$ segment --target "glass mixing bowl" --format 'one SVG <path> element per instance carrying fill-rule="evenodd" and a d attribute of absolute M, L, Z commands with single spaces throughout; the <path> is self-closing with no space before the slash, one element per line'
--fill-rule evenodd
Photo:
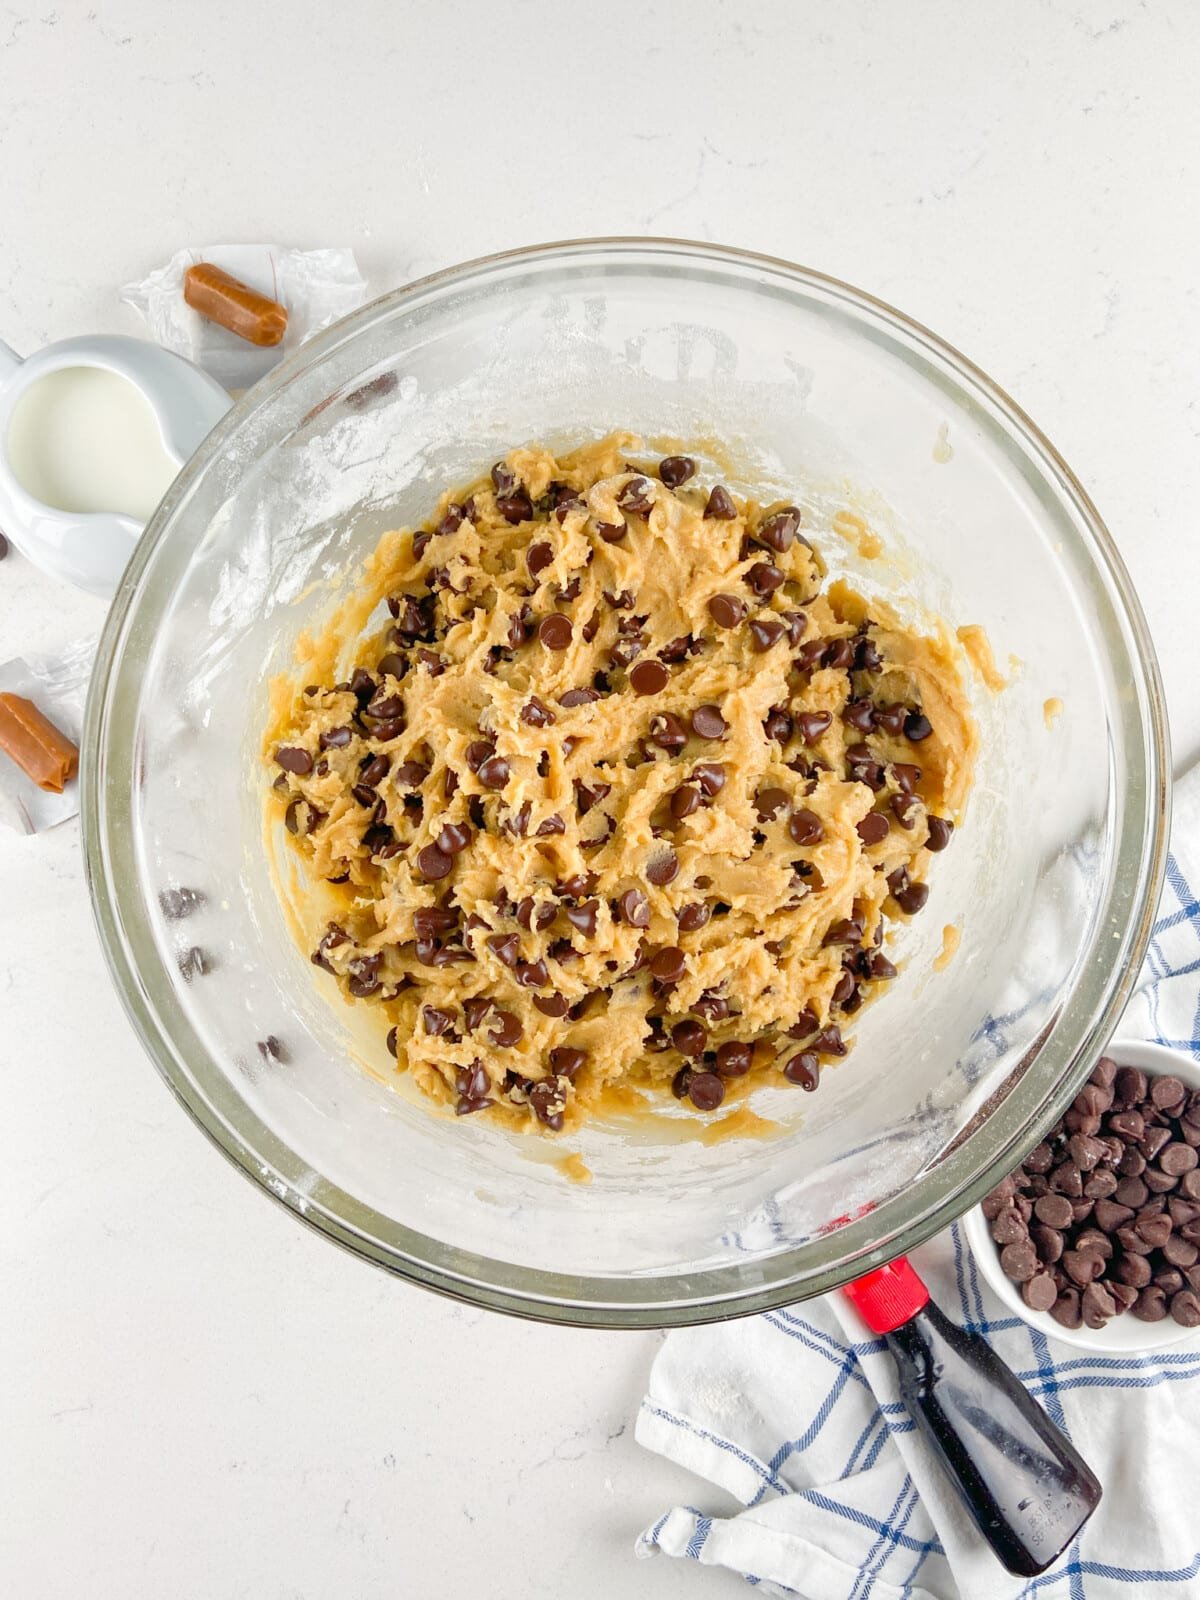
<path fill-rule="evenodd" d="M 234 406 L 176 480 L 139 545 L 110 614 L 92 690 L 85 744 L 83 809 L 88 867 L 103 945 L 128 1011 L 159 1071 L 208 1135 L 259 1184 L 323 1233 L 406 1278 L 496 1308 L 581 1324 L 674 1325 L 765 1309 L 829 1289 L 933 1234 L 1009 1170 L 1071 1098 L 1114 1026 L 1142 958 L 1162 872 L 1167 806 L 1164 715 L 1153 652 L 1123 565 L 1088 498 L 1044 437 L 986 377 L 924 329 L 850 286 L 773 259 L 670 240 L 562 243 L 474 262 L 407 286 L 317 336 Z M 288 869 L 278 838 L 264 833 L 259 747 L 271 674 L 288 668 L 297 634 L 321 624 L 384 529 L 424 518 L 442 487 L 463 483 L 518 441 L 572 442 L 620 427 L 728 450 L 725 480 L 798 498 L 830 569 L 909 612 L 984 626 L 1010 687 L 997 694 L 972 681 L 983 743 L 967 818 L 933 872 L 931 900 L 899 942 L 903 971 L 883 1001 L 861 1013 L 856 1046 L 812 1095 L 764 1087 L 753 1108 L 780 1125 L 774 1137 L 703 1142 L 704 1120 L 671 1103 L 653 1116 L 614 1118 L 560 1142 L 505 1134 L 480 1117 L 437 1116 L 388 1066 L 374 1010 L 342 1001 L 293 936 L 272 876 Z M 832 511 L 849 505 L 884 535 L 890 559 L 870 561 L 830 529 Z M 577 1149 L 594 1179 L 570 1183 L 558 1159 Z M 949 924 L 961 940 L 947 971 L 931 970 Z"/>

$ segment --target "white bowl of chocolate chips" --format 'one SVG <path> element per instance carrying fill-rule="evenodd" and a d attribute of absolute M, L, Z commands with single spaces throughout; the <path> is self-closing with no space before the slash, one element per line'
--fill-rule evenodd
<path fill-rule="evenodd" d="M 1200 1065 L 1188 1055 L 1153 1043 L 1117 1041 L 1099 1062 L 1072 1106 L 1021 1166 L 966 1217 L 967 1236 L 988 1284 L 1015 1313 L 1050 1336 L 1080 1348 L 1107 1353 L 1165 1348 L 1196 1335 L 1200 1325 Z"/>

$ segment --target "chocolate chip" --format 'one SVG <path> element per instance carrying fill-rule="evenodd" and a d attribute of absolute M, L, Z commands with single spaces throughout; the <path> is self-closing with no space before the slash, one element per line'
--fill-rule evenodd
<path fill-rule="evenodd" d="M 817 1055 L 810 1051 L 804 1051 L 792 1056 L 783 1068 L 783 1075 L 790 1082 L 809 1092 L 814 1092 L 818 1088 L 820 1068 Z"/>
<path fill-rule="evenodd" d="M 566 907 L 565 914 L 568 922 L 588 938 L 594 937 L 597 928 L 598 902 L 593 899 L 580 904 Z"/>
<path fill-rule="evenodd" d="M 722 738 L 727 730 L 727 724 L 719 707 L 709 704 L 698 707 L 691 715 L 691 729 L 696 736 L 708 740 L 716 740 Z"/>
<path fill-rule="evenodd" d="M 500 1048 L 511 1048 L 522 1038 L 524 1030 L 520 1019 L 513 1013 L 503 1010 L 497 1010 L 489 1021 L 487 1031 L 493 1045 Z"/>
<path fill-rule="evenodd" d="M 437 881 L 446 877 L 453 868 L 453 858 L 435 844 L 431 843 L 421 848 L 417 855 L 417 868 L 422 877 L 428 881 Z"/>
<path fill-rule="evenodd" d="M 770 514 L 757 528 L 754 537 L 761 543 L 780 553 L 786 552 L 792 544 L 800 523 L 800 513 L 797 507 L 789 506 Z"/>
<path fill-rule="evenodd" d="M 692 771 L 692 780 L 697 783 L 705 795 L 710 798 L 715 797 L 722 789 L 726 780 L 725 766 L 721 763 L 701 762 L 696 764 Z"/>
<path fill-rule="evenodd" d="M 839 1028 L 835 1025 L 828 1025 L 817 1033 L 809 1043 L 809 1048 L 823 1054 L 843 1056 L 847 1053 L 847 1047 L 844 1042 Z"/>
<path fill-rule="evenodd" d="M 548 542 L 540 541 L 530 546 L 526 555 L 526 564 L 531 577 L 535 577 L 554 563 L 554 549 Z"/>
<path fill-rule="evenodd" d="M 728 1041 L 719 1047 L 716 1053 L 716 1069 L 724 1077 L 744 1076 L 750 1070 L 753 1060 L 753 1048 L 751 1044 L 739 1041 Z"/>
<path fill-rule="evenodd" d="M 520 939 L 515 933 L 505 935 L 491 935 L 486 941 L 488 947 L 503 965 L 511 969 L 515 968 L 520 957 Z"/>
<path fill-rule="evenodd" d="M 636 693 L 643 696 L 656 694 L 662 691 L 670 681 L 670 675 L 666 666 L 657 660 L 647 659 L 637 663 L 630 672 L 629 681 Z"/>
<path fill-rule="evenodd" d="M 435 842 L 438 849 L 448 856 L 454 856 L 467 848 L 471 841 L 472 833 L 470 828 L 462 824 L 448 823 L 443 826 Z"/>
<path fill-rule="evenodd" d="M 422 1007 L 421 1015 L 424 1031 L 427 1035 L 435 1037 L 446 1035 L 451 1029 L 453 1025 L 453 1018 L 450 1012 L 436 1007 L 427 1005 Z"/>
<path fill-rule="evenodd" d="M 1041 1222 L 1053 1228 L 1062 1229 L 1070 1225 L 1072 1218 L 1072 1208 L 1068 1198 L 1059 1194 L 1046 1194 L 1034 1202 L 1034 1213 Z"/>
<path fill-rule="evenodd" d="M 759 820 L 765 822 L 773 819 L 779 811 L 790 804 L 790 797 L 786 791 L 780 788 L 768 787 L 759 791 L 756 800 L 756 807 Z"/>
<path fill-rule="evenodd" d="M 1050 1311 L 1056 1301 L 1058 1292 L 1052 1276 L 1047 1272 L 1038 1272 L 1021 1285 L 1022 1298 L 1033 1311 L 1042 1312 Z"/>
<path fill-rule="evenodd" d="M 725 1094 L 725 1085 L 715 1072 L 692 1072 L 687 1085 L 687 1093 L 696 1107 L 702 1111 L 713 1111 L 723 1102 Z"/>
<path fill-rule="evenodd" d="M 622 510 L 641 517 L 647 517 L 654 504 L 654 497 L 650 480 L 636 475 L 626 482 L 617 497 L 617 504 Z"/>
<path fill-rule="evenodd" d="M 543 959 L 540 958 L 534 962 L 518 961 L 514 969 L 516 981 L 520 986 L 528 988 L 544 987 L 550 982 L 549 971 Z"/>
<path fill-rule="evenodd" d="M 703 515 L 706 518 L 714 520 L 733 520 L 737 515 L 737 509 L 732 497 L 722 485 L 715 485 L 710 492 Z"/>
<path fill-rule="evenodd" d="M 491 755 L 479 765 L 477 773 L 479 780 L 486 788 L 496 791 L 502 790 L 507 785 L 510 775 L 510 768 L 506 759 L 498 755 Z"/>
<path fill-rule="evenodd" d="M 890 830 L 887 817 L 878 812 L 870 812 L 856 826 L 856 830 L 864 846 L 869 847 L 876 845 L 886 838 Z"/>
<path fill-rule="evenodd" d="M 520 925 L 527 930 L 542 931 L 554 921 L 557 913 L 555 907 L 549 904 L 538 904 L 532 896 L 525 896 L 517 906 L 516 917 Z"/>
<path fill-rule="evenodd" d="M 660 480 L 666 485 L 674 490 L 694 475 L 697 463 L 691 458 L 686 456 L 670 456 L 660 461 L 659 472 Z"/>
<path fill-rule="evenodd" d="M 750 567 L 745 576 L 745 580 L 753 592 L 762 599 L 766 599 L 785 582 L 785 573 L 774 564 L 760 561 Z"/>
<path fill-rule="evenodd" d="M 723 629 L 734 629 L 744 621 L 747 614 L 747 607 L 745 602 L 736 596 L 721 592 L 709 599 L 707 608 L 714 622 Z"/>
<path fill-rule="evenodd" d="M 799 845 L 813 845 L 824 839 L 824 829 L 822 821 L 814 812 L 807 808 L 799 808 L 789 817 L 788 830 L 792 839 Z"/>
<path fill-rule="evenodd" d="M 212 969 L 212 962 L 205 950 L 198 946 L 191 946 L 178 957 L 178 968 L 183 979 L 189 983 L 196 978 L 207 975 Z"/>
<path fill-rule="evenodd" d="M 953 830 L 953 824 L 948 820 L 938 816 L 931 815 L 927 817 L 928 836 L 926 840 L 926 848 L 932 852 L 937 853 L 943 851 L 948 846 Z"/>
<path fill-rule="evenodd" d="M 702 801 L 699 790 L 690 784 L 680 786 L 672 795 L 670 805 L 672 817 L 676 820 L 683 820 L 694 813 L 701 807 Z"/>
<path fill-rule="evenodd" d="M 313 764 L 313 757 L 308 751 L 298 747 L 281 746 L 276 748 L 275 757 L 276 763 L 286 771 L 298 776 L 305 776 L 312 772 Z"/>
<path fill-rule="evenodd" d="M 861 742 L 846 747 L 846 761 L 849 777 L 853 780 L 862 782 L 876 792 L 882 788 L 884 783 L 884 768 L 873 758 L 870 747 Z"/>
<path fill-rule="evenodd" d="M 915 915 L 924 907 L 927 902 L 929 894 L 928 886 L 923 883 L 910 883 L 897 891 L 893 891 L 893 896 L 902 911 L 910 915 Z"/>
<path fill-rule="evenodd" d="M 543 996 L 538 994 L 532 997 L 534 1006 L 545 1015 L 554 1018 L 560 1018 L 566 1014 L 569 1008 L 569 1003 L 565 997 L 557 994 Z"/>
<path fill-rule="evenodd" d="M 567 690 L 559 699 L 559 704 L 564 708 L 571 708 L 580 705 L 594 702 L 600 698 L 599 694 L 593 689 L 584 687 Z"/>
<path fill-rule="evenodd" d="M 1038 1265 L 1035 1247 L 1030 1240 L 1025 1239 L 1004 1246 L 1000 1254 L 1000 1263 L 1005 1275 L 1015 1282 L 1022 1283 L 1027 1281 L 1035 1275 Z M 1095 1259 L 1088 1257 L 1089 1262 Z"/>
<path fill-rule="evenodd" d="M 991 1235 L 996 1244 L 1003 1245 L 1017 1243 L 1029 1236 L 1028 1226 L 1014 1205 L 1010 1204 L 1000 1211 L 992 1221 Z"/>
<path fill-rule="evenodd" d="M 875 728 L 875 707 L 870 699 L 858 699 L 847 702 L 841 713 L 842 720 L 859 732 L 868 733 Z"/>
<path fill-rule="evenodd" d="M 695 1057 L 701 1055 L 707 1046 L 708 1038 L 707 1029 L 700 1023 L 686 1018 L 674 1026 L 671 1033 L 671 1040 L 674 1048 L 684 1055 Z"/>
<path fill-rule="evenodd" d="M 751 634 L 755 650 L 760 653 L 768 650 L 785 636 L 788 630 L 784 622 L 768 617 L 761 617 L 751 621 L 749 629 Z"/>
<path fill-rule="evenodd" d="M 918 711 L 913 711 L 907 715 L 904 722 L 903 729 L 905 736 L 912 742 L 920 742 L 929 737 L 932 732 L 932 725 L 924 714 Z"/>
<path fill-rule="evenodd" d="M 678 982 L 686 969 L 686 957 L 684 951 L 677 947 L 668 946 L 659 950 L 649 963 L 649 969 L 653 977 L 660 982 L 672 984 Z"/>
<path fill-rule="evenodd" d="M 632 888 L 627 890 L 620 896 L 619 905 L 622 918 L 630 926 L 637 928 L 644 928 L 648 926 L 651 919 L 648 899 L 642 891 Z"/>
<path fill-rule="evenodd" d="M 723 1022 L 730 1012 L 730 1004 L 724 995 L 718 995 L 714 989 L 706 989 L 691 1009 L 710 1022 Z"/>
<path fill-rule="evenodd" d="M 522 488 L 515 488 L 508 492 L 497 494 L 495 503 L 498 511 L 510 525 L 517 525 L 532 518 L 533 508 L 528 494 Z"/>
<path fill-rule="evenodd" d="M 679 718 L 672 713 L 656 713 L 651 719 L 649 736 L 652 743 L 669 752 L 673 752 L 683 748 L 687 741 L 687 731 Z"/>
<path fill-rule="evenodd" d="M 184 886 L 166 888 L 159 893 L 159 903 L 164 916 L 169 920 L 180 920 L 189 916 L 206 902 L 203 892 Z"/>
<path fill-rule="evenodd" d="M 649 882 L 660 887 L 672 882 L 678 874 L 680 867 L 678 858 L 673 851 L 668 850 L 652 857 L 646 866 L 646 876 Z"/>
<path fill-rule="evenodd" d="M 1176 1178 L 1196 1168 L 1200 1158 L 1196 1149 L 1183 1142 L 1168 1142 L 1158 1154 L 1158 1165 L 1161 1172 Z"/>
<path fill-rule="evenodd" d="M 763 723 L 764 734 L 768 739 L 781 744 L 786 743 L 791 736 L 793 728 L 793 720 L 789 712 L 780 705 L 770 709 Z"/>
<path fill-rule="evenodd" d="M 1064 1248 L 1064 1240 L 1062 1232 L 1055 1228 L 1040 1224 L 1030 1228 L 1029 1233 L 1037 1249 L 1039 1257 L 1048 1266 L 1060 1261 Z"/>
<path fill-rule="evenodd" d="M 1116 1312 L 1116 1304 L 1112 1295 L 1104 1285 L 1091 1281 L 1083 1290 L 1081 1301 L 1082 1318 L 1085 1325 L 1092 1329 L 1100 1329 Z"/>
<path fill-rule="evenodd" d="M 711 917 L 711 907 L 705 902 L 691 902 L 681 907 L 677 913 L 677 921 L 681 932 L 689 932 L 696 931 L 707 924 Z"/>
<path fill-rule="evenodd" d="M 556 720 L 555 715 L 537 696 L 533 696 L 524 706 L 519 714 L 521 722 L 532 727 L 546 727 L 554 724 Z"/>
<path fill-rule="evenodd" d="M 573 631 L 570 619 L 561 612 L 553 612 L 542 619 L 537 629 L 539 642 L 546 648 L 555 652 L 565 651 L 570 645 Z"/>
<path fill-rule="evenodd" d="M 795 726 L 807 746 L 813 746 L 830 727 L 833 719 L 829 712 L 821 711 L 812 711 L 808 712 L 798 712 L 795 717 Z"/>

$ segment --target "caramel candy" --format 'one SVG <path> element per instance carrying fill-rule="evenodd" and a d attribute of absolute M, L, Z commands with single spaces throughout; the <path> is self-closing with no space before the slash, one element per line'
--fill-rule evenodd
<path fill-rule="evenodd" d="M 27 699 L 11 693 L 0 693 L 0 749 L 19 765 L 29 778 L 46 792 L 62 793 L 67 781 L 76 774 L 78 763 L 78 748 L 64 735 Z"/>
<path fill-rule="evenodd" d="M 185 275 L 184 292 L 185 302 L 202 315 L 256 346 L 269 347 L 279 344 L 287 330 L 288 313 L 285 307 L 263 295 L 211 264 L 200 263 L 191 267 Z"/>

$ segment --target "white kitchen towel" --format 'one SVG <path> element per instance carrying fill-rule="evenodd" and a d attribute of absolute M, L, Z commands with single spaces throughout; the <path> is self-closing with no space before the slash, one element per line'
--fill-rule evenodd
<path fill-rule="evenodd" d="M 1028 1581 L 1008 1576 L 990 1554 L 899 1400 L 893 1360 L 841 1294 L 762 1316 L 671 1334 L 657 1358 L 637 1422 L 638 1440 L 721 1487 L 747 1509 L 730 1516 L 710 1516 L 693 1506 L 665 1513 L 637 1542 L 640 1556 L 660 1552 L 730 1569 L 765 1591 L 822 1600 L 1106 1600 L 1110 1597 L 1200 1597 L 1200 1343 L 1153 1355 L 1096 1357 L 1055 1342 L 1010 1314 L 982 1282 L 960 1230 L 955 1227 L 911 1256 L 937 1304 L 962 1324 L 982 1332 L 1059 1425 L 1064 1427 L 1103 1481 L 1105 1498 L 1081 1535 L 1047 1573 Z M 1195 767 L 1175 789 L 1174 820 L 1164 893 L 1140 983 L 1119 1030 L 1200 1055 L 1200 772 Z"/>

